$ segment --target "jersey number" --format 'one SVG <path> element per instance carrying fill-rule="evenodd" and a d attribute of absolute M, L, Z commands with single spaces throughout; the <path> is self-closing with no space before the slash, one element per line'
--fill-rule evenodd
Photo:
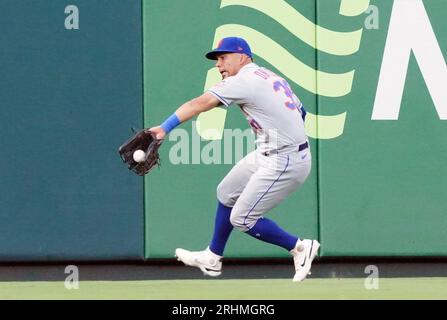
<path fill-rule="evenodd" d="M 277 92 L 282 88 L 285 94 L 290 100 L 286 100 L 285 105 L 288 109 L 294 110 L 298 109 L 298 105 L 294 102 L 293 97 L 293 93 L 288 83 L 284 80 L 281 81 L 277 81 L 273 83 L 273 88 L 275 92 Z"/>

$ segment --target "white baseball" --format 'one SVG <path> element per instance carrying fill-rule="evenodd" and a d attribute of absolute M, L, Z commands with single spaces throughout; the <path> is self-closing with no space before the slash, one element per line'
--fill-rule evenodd
<path fill-rule="evenodd" d="M 145 152 L 142 150 L 137 150 L 133 153 L 133 157 L 134 161 L 139 162 L 143 162 L 145 158 Z"/>

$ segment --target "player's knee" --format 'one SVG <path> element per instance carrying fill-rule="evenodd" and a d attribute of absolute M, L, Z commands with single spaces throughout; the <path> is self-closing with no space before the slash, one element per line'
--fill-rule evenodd
<path fill-rule="evenodd" d="M 235 201 L 230 197 L 228 187 L 227 189 L 223 183 L 220 183 L 218 186 L 216 191 L 219 202 L 226 206 L 231 207 L 233 207 L 235 203 Z"/>
<path fill-rule="evenodd" d="M 238 211 L 234 212 L 232 211 L 230 218 L 230 221 L 234 228 L 238 229 L 239 231 L 246 232 L 248 229 L 246 225 L 244 223 L 244 219 L 236 212 Z M 233 209 L 234 211 L 234 208 Z"/>

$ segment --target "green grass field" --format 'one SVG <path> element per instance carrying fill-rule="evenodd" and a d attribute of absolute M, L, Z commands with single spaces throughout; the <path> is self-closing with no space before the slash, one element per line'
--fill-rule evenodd
<path fill-rule="evenodd" d="M 226 300 L 263 299 L 267 300 L 340 299 L 447 299 L 447 278 L 384 278 L 379 280 L 379 289 L 373 290 L 366 290 L 364 284 L 364 279 L 359 278 L 353 279 L 345 278 L 341 279 L 308 279 L 301 283 L 295 283 L 290 280 L 282 279 L 242 280 L 202 280 L 136 281 L 81 281 L 78 289 L 66 289 L 63 282 L 0 282 L 0 299 L 30 299 L 34 300 L 53 299 L 102 299 L 106 300 L 123 299 L 133 299 L 182 300 L 186 299 L 201 300 L 205 299 L 214 300 Z"/>

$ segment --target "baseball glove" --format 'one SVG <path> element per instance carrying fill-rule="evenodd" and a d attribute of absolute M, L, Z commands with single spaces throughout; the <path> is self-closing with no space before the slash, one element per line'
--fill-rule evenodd
<path fill-rule="evenodd" d="M 129 169 L 136 173 L 137 175 L 142 176 L 146 175 L 155 165 L 160 166 L 160 159 L 158 151 L 163 141 L 163 140 L 155 138 L 157 137 L 147 129 L 142 129 L 144 130 L 139 131 L 131 138 L 119 147 L 118 152 L 123 162 L 127 164 Z M 139 162 L 135 162 L 133 155 L 136 150 L 141 150 L 145 152 L 145 156 L 143 161 Z"/>

